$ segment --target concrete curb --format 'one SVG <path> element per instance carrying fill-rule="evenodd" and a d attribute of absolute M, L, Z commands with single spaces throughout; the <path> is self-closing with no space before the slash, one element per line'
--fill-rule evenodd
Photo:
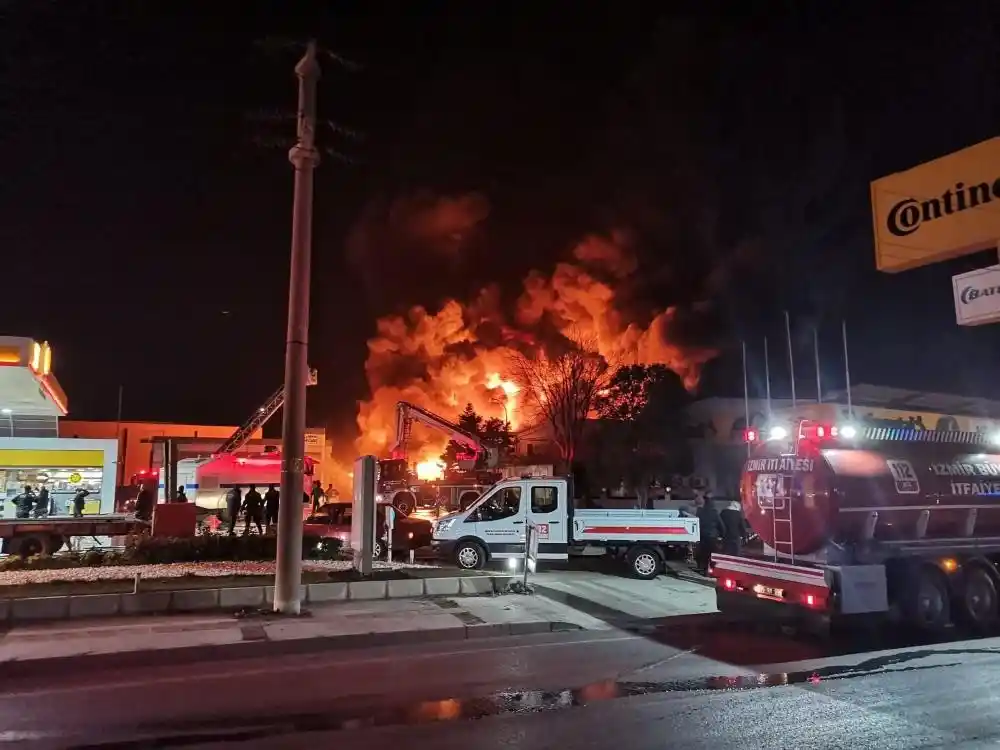
<path fill-rule="evenodd" d="M 190 646 L 172 648 L 6 661 L 0 662 L 4 678 L 64 675 L 70 670 L 106 670 L 179 665 L 332 651 L 468 640 L 487 638 L 531 635 L 556 632 L 580 631 L 584 629 L 576 624 L 560 621 L 537 621 L 494 624 L 460 625 L 433 629 L 340 635 L 281 640 L 251 640 L 234 643 Z"/>
<path fill-rule="evenodd" d="M 257 608 L 273 602 L 273 586 L 249 586 L 241 587 L 140 591 L 136 593 L 93 594 L 0 600 L 0 623 L 18 623 L 142 614 L 186 613 Z M 462 576 L 458 577 L 317 583 L 302 586 L 302 603 L 323 603 L 336 601 L 405 598 L 421 598 L 426 596 L 491 595 L 503 593 L 512 578 L 508 576 Z"/>

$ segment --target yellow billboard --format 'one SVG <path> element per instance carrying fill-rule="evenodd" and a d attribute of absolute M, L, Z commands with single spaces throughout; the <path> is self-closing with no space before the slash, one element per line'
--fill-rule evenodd
<path fill-rule="evenodd" d="M 870 183 L 875 240 L 876 265 L 879 271 L 895 273 L 997 246 L 1000 241 L 1000 136 L 902 172 L 887 176 Z"/>

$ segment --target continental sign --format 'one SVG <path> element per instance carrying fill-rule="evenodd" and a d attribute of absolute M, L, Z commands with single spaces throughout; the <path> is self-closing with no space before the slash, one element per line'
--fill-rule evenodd
<path fill-rule="evenodd" d="M 1000 235 L 1000 137 L 988 140 L 906 171 L 888 176 L 870 183 L 875 239 L 876 264 L 879 271 L 895 273 L 997 246 Z"/>

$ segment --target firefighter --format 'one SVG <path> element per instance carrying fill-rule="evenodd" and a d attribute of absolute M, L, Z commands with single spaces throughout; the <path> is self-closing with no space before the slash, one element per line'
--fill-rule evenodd
<path fill-rule="evenodd" d="M 267 533 L 270 533 L 272 526 L 276 526 L 278 519 L 279 499 L 279 492 L 272 483 L 268 489 L 264 496 L 264 503 L 265 509 L 264 514 Z"/>
<path fill-rule="evenodd" d="M 699 520 L 700 534 L 700 539 L 696 549 L 695 556 L 696 570 L 704 575 L 708 575 L 711 562 L 711 557 L 718 540 L 722 535 L 724 530 L 721 518 L 708 493 L 700 494 L 695 500 L 698 504 L 697 515 Z"/>
<path fill-rule="evenodd" d="M 255 485 L 250 485 L 243 501 L 243 509 L 245 512 L 245 521 L 244 536 L 250 533 L 251 522 L 255 524 L 257 528 L 258 534 L 263 534 L 262 521 L 263 498 L 256 489 Z"/>
<path fill-rule="evenodd" d="M 240 488 L 234 485 L 227 493 L 226 497 L 228 521 L 228 534 L 233 535 L 235 531 L 235 527 L 241 507 L 242 497 Z"/>

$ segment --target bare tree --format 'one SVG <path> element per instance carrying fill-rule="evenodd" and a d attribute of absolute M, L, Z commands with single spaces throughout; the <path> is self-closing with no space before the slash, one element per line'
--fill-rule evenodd
<path fill-rule="evenodd" d="M 614 369 L 598 351 L 594 341 L 587 339 L 571 339 L 570 346 L 558 354 L 539 353 L 533 357 L 520 353 L 513 356 L 510 364 L 511 376 L 520 388 L 521 404 L 537 423 L 548 423 L 561 457 L 569 469 L 575 457 L 589 416 L 594 409 L 600 393 L 608 387 Z"/>

